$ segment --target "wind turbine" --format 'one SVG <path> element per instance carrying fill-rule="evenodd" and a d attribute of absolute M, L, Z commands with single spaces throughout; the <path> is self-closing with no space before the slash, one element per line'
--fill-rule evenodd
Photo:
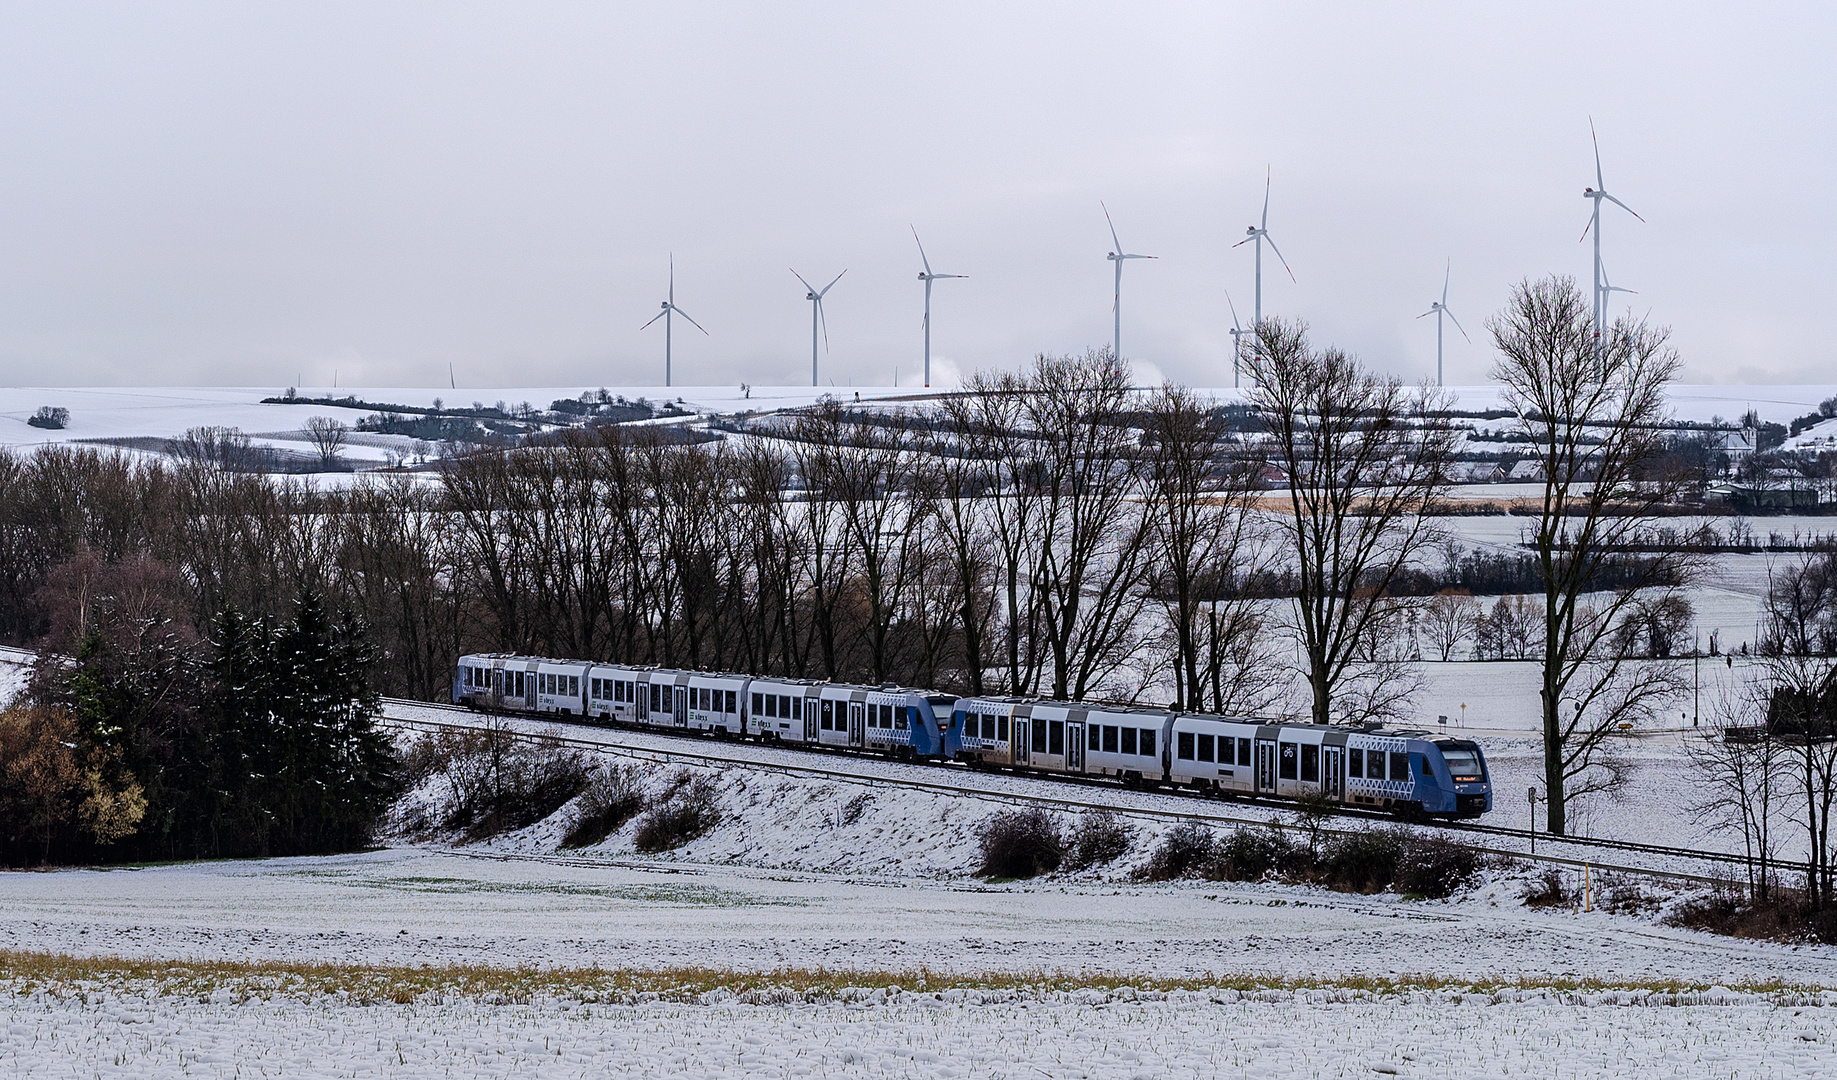
<path fill-rule="evenodd" d="M 945 279 L 967 278 L 967 275 L 937 274 L 932 272 L 915 227 L 911 226 L 917 244 L 919 248 L 924 269 L 918 276 L 925 286 L 925 309 L 923 322 L 924 334 L 924 355 L 923 382 L 925 387 L 930 388 L 930 326 L 929 321 L 932 284 L 934 280 Z"/>
<path fill-rule="evenodd" d="M 1430 309 L 1416 318 L 1423 318 L 1434 314 L 1437 319 L 1437 386 L 1443 386 L 1443 315 L 1453 322 L 1467 341 L 1472 342 L 1446 304 L 1451 266 L 1451 259 L 1445 271 L 1444 288 L 1440 300 L 1432 303 Z"/>
<path fill-rule="evenodd" d="M 1234 388 L 1239 387 L 1241 362 L 1241 338 L 1245 336 L 1254 336 L 1253 331 L 1244 331 L 1241 327 L 1235 308 L 1227 289 L 1226 294 L 1227 301 L 1231 311 L 1233 322 L 1232 328 L 1228 331 L 1234 339 L 1233 356 L 1233 362 Z"/>
<path fill-rule="evenodd" d="M 1131 259 L 1156 259 L 1156 256 L 1125 253 L 1115 231 L 1113 222 L 1107 210 L 1107 206 L 1100 201 L 1113 237 L 1114 249 L 1106 257 L 1115 263 L 1115 294 L 1113 310 L 1115 321 L 1113 350 L 1116 358 L 1120 360 L 1122 356 L 1120 348 L 1120 285 L 1124 261 Z"/>
<path fill-rule="evenodd" d="M 1637 295 L 1637 291 L 1617 286 L 1611 284 L 1604 263 L 1601 268 L 1603 300 L 1603 319 L 1606 317 L 1605 307 L 1611 300 L 1610 294 L 1614 292 L 1622 292 L 1631 295 Z"/>
<path fill-rule="evenodd" d="M 673 303 L 673 254 L 670 261 L 670 270 L 668 299 L 662 302 L 660 312 L 640 328 L 641 330 L 656 322 L 659 318 L 664 319 L 666 326 L 666 352 L 665 387 L 672 386 L 672 323 L 674 314 L 682 314 L 685 319 L 706 335 L 707 331 Z"/>
<path fill-rule="evenodd" d="M 1235 248 L 1255 241 L 1255 300 L 1253 332 L 1259 332 L 1262 319 L 1262 291 L 1261 250 L 1266 239 L 1293 281 L 1295 280 L 1291 269 L 1268 233 L 1267 222 L 1271 177 L 1271 173 L 1266 173 L 1266 196 L 1260 224 L 1247 227 L 1245 239 L 1232 246 Z"/>
<path fill-rule="evenodd" d="M 794 268 L 790 270 L 807 289 L 806 299 L 813 303 L 812 326 L 812 386 L 818 386 L 818 324 L 822 325 L 824 346 L 827 347 L 826 328 L 826 318 L 822 311 L 822 298 L 846 273 L 846 269 L 821 290 L 817 290 L 798 274 Z"/>
<path fill-rule="evenodd" d="M 1582 239 L 1586 240 L 1592 229 L 1594 237 L 1594 313 L 1596 336 L 1600 336 L 1603 328 L 1608 290 L 1601 253 L 1601 222 L 1602 200 L 1611 201 L 1644 223 L 1644 219 L 1623 202 L 1606 191 L 1604 182 L 1597 135 L 1591 117 L 1590 124 L 1597 168 L 1597 187 L 1585 188 L 1584 196 L 1594 202 L 1589 225 L 1585 227 Z"/>

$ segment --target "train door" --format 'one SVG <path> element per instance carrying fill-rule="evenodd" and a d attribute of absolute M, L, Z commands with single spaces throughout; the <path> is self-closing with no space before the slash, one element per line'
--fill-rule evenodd
<path fill-rule="evenodd" d="M 689 696 L 686 686 L 666 687 L 666 689 L 673 690 L 672 704 L 674 723 L 679 727 L 686 727 L 688 723 L 688 706 Z"/>
<path fill-rule="evenodd" d="M 864 745 L 864 707 L 862 702 L 850 702 L 849 707 L 849 735 L 850 745 L 859 746 Z"/>
<path fill-rule="evenodd" d="M 1259 793 L 1274 793 L 1276 789 L 1276 743 L 1272 740 L 1258 738 L 1255 743 L 1255 767 L 1256 789 Z"/>
<path fill-rule="evenodd" d="M 1085 738 L 1086 726 L 1083 722 L 1069 721 L 1066 724 L 1065 765 L 1066 771 L 1072 773 L 1083 773 L 1085 765 Z"/>
<path fill-rule="evenodd" d="M 816 743 L 818 739 L 818 700 L 814 698 L 806 698 L 803 706 L 804 740 L 809 743 Z M 823 710 L 828 711 L 831 703 L 824 701 L 821 706 Z"/>
<path fill-rule="evenodd" d="M 635 717 L 640 722 L 648 722 L 651 692 L 650 685 L 646 679 L 645 681 L 633 681 L 632 686 L 636 688 Z"/>
<path fill-rule="evenodd" d="M 1013 711 L 1010 727 L 1011 735 L 1011 763 L 1017 766 L 1028 764 L 1030 760 L 1029 743 L 1030 722 L 1026 710 L 1018 708 Z"/>
<path fill-rule="evenodd" d="M 491 681 L 488 696 L 488 706 L 491 711 L 499 711 L 503 708 L 504 686 L 504 680 L 507 673 L 503 668 L 494 668 L 491 674 Z"/>
<path fill-rule="evenodd" d="M 1344 759 L 1345 749 L 1340 746 L 1322 746 L 1321 751 L 1321 790 L 1324 796 L 1337 803 L 1342 801 L 1343 792 Z"/>

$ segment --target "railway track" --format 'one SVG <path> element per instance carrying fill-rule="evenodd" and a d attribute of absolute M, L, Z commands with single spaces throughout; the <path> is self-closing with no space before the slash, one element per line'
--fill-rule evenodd
<path fill-rule="evenodd" d="M 867 758 L 889 772 L 908 771 L 931 776 L 871 776 L 819 763 L 825 755 L 810 752 L 813 762 L 762 760 L 720 752 L 722 747 L 791 751 L 752 743 L 723 743 L 665 730 L 635 732 L 597 725 L 570 724 L 565 727 L 587 729 L 606 737 L 586 738 L 510 728 L 507 733 L 520 738 L 550 740 L 564 745 L 668 764 L 690 764 L 744 769 L 871 786 L 890 786 L 933 794 L 973 798 L 1065 812 L 1102 808 L 1130 817 L 1167 822 L 1197 821 L 1217 825 L 1264 825 L 1292 831 L 1306 831 L 1299 824 L 1223 812 L 1214 801 L 1191 796 L 1192 806 L 1158 807 L 952 783 L 950 775 L 1020 778 L 996 773 L 974 773 L 951 766 L 919 765 Z M 1728 876 L 1604 862 L 1587 851 L 1621 852 L 1679 860 L 1688 863 L 1736 867 L 1745 865 L 1742 855 L 1592 837 L 1557 836 L 1539 833 L 1536 838 L 1549 849 L 1533 853 L 1525 849 L 1475 845 L 1489 854 L 1556 865 L 1599 869 L 1696 883 L 1721 884 Z M 384 715 L 385 723 L 427 731 L 477 729 L 482 716 L 461 706 L 385 698 L 385 705 L 451 713 L 456 719 L 449 722 Z M 1530 841 L 1531 831 L 1474 822 L 1416 822 L 1416 826 Z M 1058 786 L 1129 795 L 1146 794 L 1173 800 L 1190 798 L 1171 791 L 1137 792 L 1099 781 L 1053 776 Z M 615 739 L 625 733 L 683 742 L 683 747 L 658 748 Z M 1354 819 L 1392 821 L 1392 816 L 1345 808 L 1336 816 Z M 1804 865 L 1775 859 L 1773 865 L 1783 872 L 1804 872 Z M 1286 808 L 1289 804 L 1245 799 L 1242 804 L 1273 809 Z M 551 719 L 515 716 L 508 719 L 560 727 Z M 1351 830 L 1322 828 L 1324 835 L 1345 835 Z"/>

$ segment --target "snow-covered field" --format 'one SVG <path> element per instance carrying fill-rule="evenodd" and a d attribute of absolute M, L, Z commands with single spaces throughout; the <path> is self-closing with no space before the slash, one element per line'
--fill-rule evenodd
<path fill-rule="evenodd" d="M 1827 1077 L 1837 1010 L 1717 992 L 1661 1004 L 1614 992 L 1365 995 L 1327 990 L 1178 992 L 1166 995 L 915 993 L 863 995 L 857 1000 L 757 1005 L 714 998 L 704 1004 L 581 1005 L 565 1001 L 501 1004 L 471 1000 L 356 1006 L 309 998 L 229 1001 L 70 988 L 13 994 L 5 1008 L 0 1065 L 14 1076 L 765 1077 L 884 1076 L 916 1077 L 1257 1078 L 1387 1077 Z"/>

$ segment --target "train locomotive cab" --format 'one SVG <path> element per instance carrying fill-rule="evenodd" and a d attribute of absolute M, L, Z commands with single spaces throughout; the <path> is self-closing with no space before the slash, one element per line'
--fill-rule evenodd
<path fill-rule="evenodd" d="M 535 709 L 536 684 L 533 675 L 539 665 L 546 663 L 541 658 L 509 654 L 468 654 L 460 658 L 456 667 L 453 700 L 474 710 L 488 712 L 527 712 Z"/>
<path fill-rule="evenodd" d="M 947 719 L 940 723 L 939 715 L 934 709 L 934 697 L 917 690 L 887 687 L 860 692 L 850 703 L 852 723 L 853 710 L 859 706 L 862 713 L 862 743 L 867 749 L 893 757 L 909 759 L 934 759 L 942 756 Z M 955 700 L 936 695 L 937 707 L 948 718 Z"/>

